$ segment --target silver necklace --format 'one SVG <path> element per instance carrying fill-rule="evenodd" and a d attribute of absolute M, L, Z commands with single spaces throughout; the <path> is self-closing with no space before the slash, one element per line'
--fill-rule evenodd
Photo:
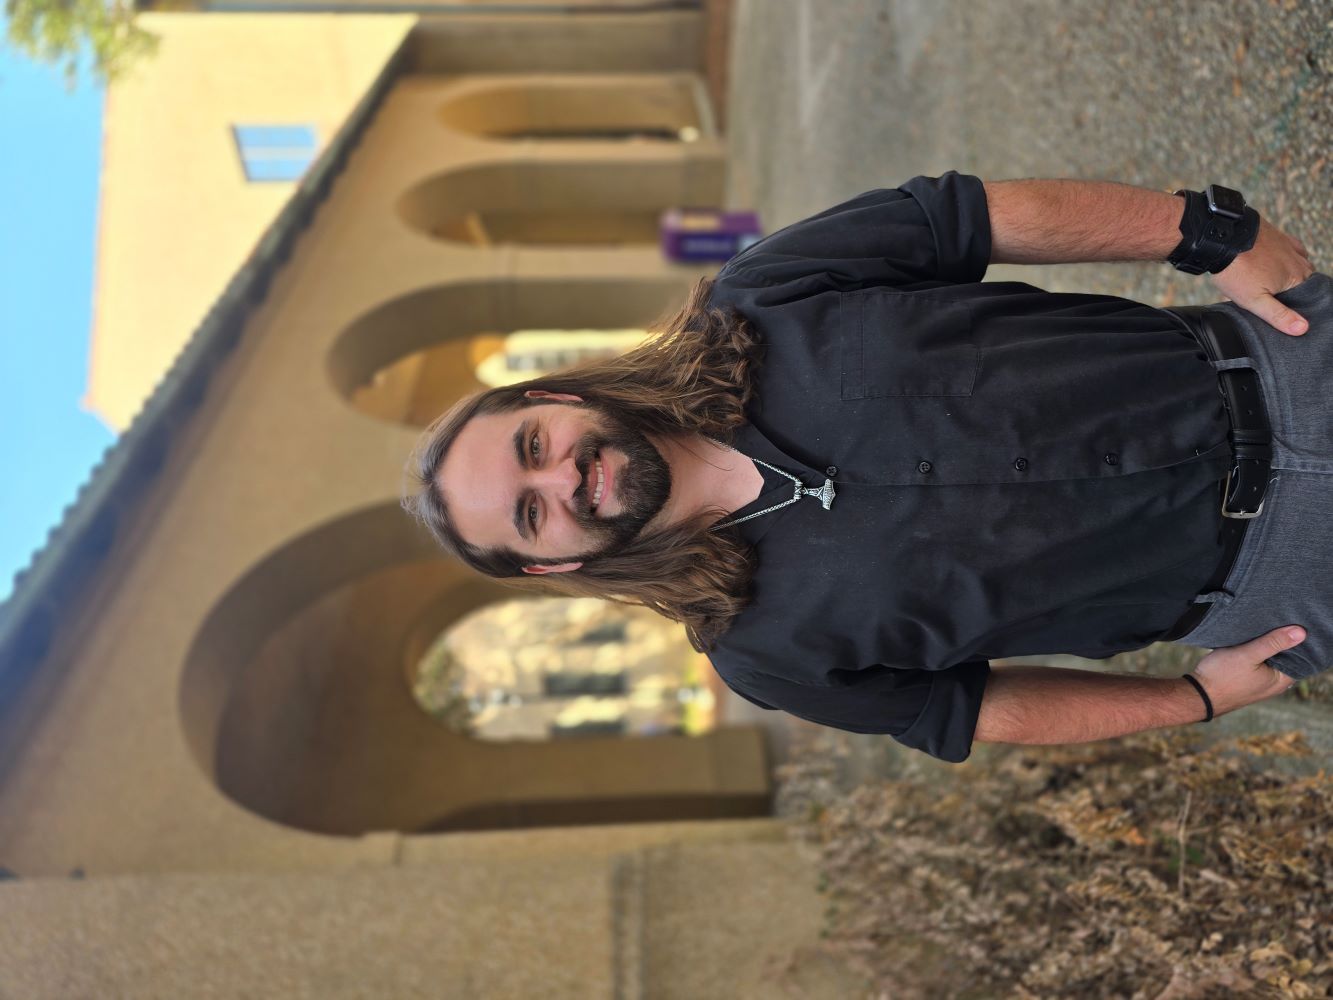
<path fill-rule="evenodd" d="M 752 458 L 721 442 L 708 438 L 716 443 L 791 480 L 794 485 L 793 497 L 764 509 L 733 520 L 719 522 L 711 527 L 710 532 L 738 524 L 782 508 L 798 501 L 805 495 L 819 500 L 823 509 L 829 510 L 836 495 L 832 480 L 827 477 L 821 487 L 805 487 L 800 479 L 782 469 L 756 458 Z"/>

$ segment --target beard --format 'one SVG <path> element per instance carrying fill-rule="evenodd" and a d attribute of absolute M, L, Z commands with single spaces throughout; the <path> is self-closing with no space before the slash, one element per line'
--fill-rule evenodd
<path fill-rule="evenodd" d="M 574 520 L 596 541 L 592 548 L 575 556 L 549 560 L 550 564 L 569 561 L 587 562 L 615 554 L 627 546 L 662 509 L 670 495 L 671 477 L 669 465 L 658 450 L 642 432 L 614 414 L 600 407 L 590 406 L 589 410 L 597 416 L 598 426 L 580 438 L 573 448 L 575 464 L 582 478 L 572 504 Z M 614 448 L 625 456 L 626 460 L 615 479 L 614 494 L 621 506 L 620 514 L 598 517 L 588 501 L 588 483 L 595 473 L 594 461 L 599 452 L 605 464 L 607 448 Z"/>

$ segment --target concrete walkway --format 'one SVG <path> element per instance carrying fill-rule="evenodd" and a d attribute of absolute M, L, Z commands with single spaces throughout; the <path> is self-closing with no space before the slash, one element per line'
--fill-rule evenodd
<path fill-rule="evenodd" d="M 1161 4 L 1159 0 L 1010 0 L 982 3 L 960 0 L 734 0 L 727 123 L 732 165 L 727 202 L 759 210 L 768 232 L 871 188 L 896 185 L 912 176 L 956 169 L 986 177 L 1063 176 L 1117 180 L 1160 189 L 1204 186 L 1212 180 L 1239 188 L 1260 211 L 1303 239 L 1321 270 L 1333 266 L 1333 0 L 1239 0 L 1225 4 Z M 1117 294 L 1160 305 L 1216 300 L 1208 280 L 1181 275 L 1162 264 L 992 268 L 991 279 L 1017 278 L 1046 288 Z M 1333 705 L 1298 702 L 1287 696 L 1217 720 L 1213 735 L 1301 729 L 1317 753 L 1296 767 L 1316 768 L 1333 762 Z M 794 733 L 809 725 L 725 694 L 720 707 L 726 721 L 762 723 L 771 731 L 775 761 L 786 760 Z M 1106 664 L 1041 657 L 1048 664 L 1105 668 Z"/>
<path fill-rule="evenodd" d="M 1116 180 L 1162 189 L 1222 182 L 1241 189 L 1260 210 L 1301 237 L 1326 270 L 1333 259 L 1333 1 L 1234 0 L 1225 4 L 1163 4 L 1158 0 L 992 0 L 735 0 L 727 122 L 734 169 L 729 193 L 734 204 L 758 207 L 769 231 L 865 190 L 953 168 L 987 177 L 1062 176 Z M 1206 280 L 1180 275 L 1165 266 L 1083 266 L 1022 270 L 1032 284 L 1125 294 L 1151 302 L 1171 293 L 1178 301 L 1214 299 Z"/>

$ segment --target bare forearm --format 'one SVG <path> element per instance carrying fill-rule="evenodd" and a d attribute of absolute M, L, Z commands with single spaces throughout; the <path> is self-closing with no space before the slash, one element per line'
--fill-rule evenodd
<path fill-rule="evenodd" d="M 1024 264 L 1112 261 L 1164 261 L 1181 239 L 1179 226 L 1184 207 L 1183 200 L 1168 193 L 1108 182 L 1068 180 L 1015 180 L 984 183 L 992 231 L 992 262 Z"/>
<path fill-rule="evenodd" d="M 1160 727 L 1199 722 L 1206 714 L 1197 691 L 1183 679 L 1108 674 L 1048 667 L 1002 666 L 992 669 L 983 698 L 974 737 L 976 741 L 1033 744 L 1053 744 L 1089 742 Z"/>

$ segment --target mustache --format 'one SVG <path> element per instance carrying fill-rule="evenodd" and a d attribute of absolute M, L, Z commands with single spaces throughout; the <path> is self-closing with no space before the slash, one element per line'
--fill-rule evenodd
<path fill-rule="evenodd" d="M 578 520 L 586 527 L 603 527 L 606 519 L 599 519 L 593 513 L 589 499 L 590 478 L 594 475 L 593 464 L 599 451 L 604 454 L 607 447 L 615 447 L 624 452 L 628 460 L 626 470 L 633 461 L 633 447 L 616 436 L 603 433 L 590 432 L 578 441 L 573 449 L 575 466 L 580 475 L 580 483 L 573 502 L 574 512 Z"/>
<path fill-rule="evenodd" d="M 655 482 L 647 452 L 653 448 L 646 440 L 631 432 L 618 433 L 594 430 L 585 434 L 573 447 L 573 459 L 581 480 L 572 503 L 574 517 L 580 524 L 599 533 L 627 530 L 629 526 L 642 521 L 644 500 L 636 480 L 646 476 L 645 483 Z M 594 463 L 599 452 L 605 457 L 608 448 L 614 448 L 626 456 L 616 486 L 616 494 L 626 506 L 619 515 L 599 516 L 593 512 L 589 498 L 591 480 L 595 474 Z M 667 479 L 669 485 L 669 472 L 665 472 Z"/>

